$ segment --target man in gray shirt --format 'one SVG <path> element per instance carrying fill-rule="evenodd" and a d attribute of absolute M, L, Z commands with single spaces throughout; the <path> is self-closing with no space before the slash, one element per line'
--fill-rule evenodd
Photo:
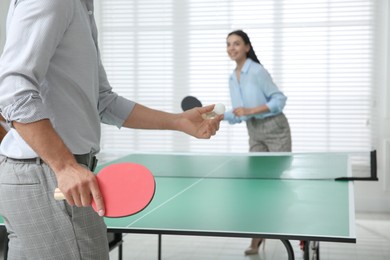
<path fill-rule="evenodd" d="M 96 24 L 93 15 L 93 0 L 11 0 L 7 21 L 7 40 L 0 61 L 0 112 L 11 128 L 0 145 L 0 153 L 5 159 L 0 165 L 0 213 L 3 217 L 9 234 L 9 259 L 108 259 L 108 249 L 105 223 L 101 217 L 104 213 L 104 203 L 95 177 L 92 172 L 95 162 L 94 156 L 99 152 L 100 130 L 100 123 L 130 128 L 145 129 L 164 129 L 181 131 L 198 138 L 209 138 L 216 133 L 223 116 L 208 120 L 204 120 L 201 115 L 213 110 L 213 105 L 194 109 L 178 114 L 173 114 L 151 109 L 124 98 L 113 92 L 101 62 L 98 45 Z M 55 201 L 53 197 L 54 188 L 58 186 L 66 198 L 66 202 Z M 96 202 L 100 217 L 90 207 L 92 199 Z"/>

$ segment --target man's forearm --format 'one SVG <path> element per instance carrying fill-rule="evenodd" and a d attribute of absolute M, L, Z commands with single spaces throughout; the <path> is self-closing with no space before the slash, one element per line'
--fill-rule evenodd
<path fill-rule="evenodd" d="M 7 132 L 5 128 L 4 130 L 4 128 L 0 123 L 0 143 L 4 137 L 5 136 Z M 5 120 L 2 116 L 1 114 L 0 116 L 0 121 L 5 122 Z"/>
<path fill-rule="evenodd" d="M 77 164 L 72 154 L 66 146 L 60 137 L 56 132 L 53 127 L 51 122 L 47 119 L 35 122 L 26 124 L 23 123 L 13 122 L 13 126 L 20 135 L 33 150 L 56 172 L 60 171 L 70 164 Z"/>
<path fill-rule="evenodd" d="M 8 132 L 0 125 L 0 143 L 6 134 Z"/>
<path fill-rule="evenodd" d="M 209 105 L 188 110 L 177 114 L 173 113 L 169 113 L 148 108 L 139 104 L 136 104 L 132 111 L 123 124 L 124 127 L 139 129 L 148 129 L 171 130 L 180 131 L 196 138 L 207 139 L 214 135 L 219 128 L 219 123 L 223 118 L 223 114 L 210 119 L 206 119 L 201 115 L 209 113 L 214 109 L 214 105 Z"/>
<path fill-rule="evenodd" d="M 175 124 L 175 117 L 179 117 L 174 114 L 169 113 L 148 108 L 140 104 L 136 104 L 133 110 L 123 125 L 125 127 L 137 129 L 149 129 L 172 130 L 178 130 Z"/>

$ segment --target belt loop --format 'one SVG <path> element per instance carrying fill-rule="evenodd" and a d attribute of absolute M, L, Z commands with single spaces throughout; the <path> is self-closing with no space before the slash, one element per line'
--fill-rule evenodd
<path fill-rule="evenodd" d="M 96 168 L 98 160 L 97 160 L 96 156 L 93 156 L 91 160 L 90 167 L 91 171 L 94 171 Z"/>
<path fill-rule="evenodd" d="M 42 161 L 40 157 L 36 157 L 36 164 L 39 165 L 43 162 Z"/>
<path fill-rule="evenodd" d="M 94 170 L 97 165 L 97 160 L 95 156 L 94 156 L 92 152 L 91 152 L 87 154 L 74 154 L 74 156 L 76 160 L 79 164 L 82 164 L 86 166 L 92 171 Z"/>

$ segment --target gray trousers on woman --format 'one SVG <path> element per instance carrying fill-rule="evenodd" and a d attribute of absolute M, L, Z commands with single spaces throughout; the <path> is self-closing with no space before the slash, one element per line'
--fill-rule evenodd
<path fill-rule="evenodd" d="M 2 157 L 0 161 L 0 213 L 3 217 L 10 238 L 8 260 L 42 260 L 46 259 L 81 260 L 109 260 L 109 253 L 106 226 L 102 218 L 95 213 L 91 207 L 70 207 L 66 201 L 56 201 L 53 196 L 57 183 L 55 175 L 47 165 L 39 160 L 15 160 Z"/>
<path fill-rule="evenodd" d="M 250 152 L 291 152 L 292 147 L 290 126 L 287 119 L 283 113 L 263 119 L 259 119 L 253 118 L 247 121 L 246 120 L 249 137 Z"/>

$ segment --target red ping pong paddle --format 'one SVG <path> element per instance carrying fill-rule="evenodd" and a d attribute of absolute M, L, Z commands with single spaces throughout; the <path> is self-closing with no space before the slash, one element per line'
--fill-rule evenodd
<path fill-rule="evenodd" d="M 145 166 L 134 163 L 120 163 L 109 165 L 103 168 L 97 175 L 98 184 L 104 200 L 105 206 L 105 217 L 123 217 L 135 214 L 141 211 L 149 205 L 155 193 L 155 181 L 153 175 Z M 53 197 L 57 200 L 64 200 L 65 197 L 57 187 Z M 92 207 L 97 212 L 96 206 L 94 201 L 92 201 Z"/>

